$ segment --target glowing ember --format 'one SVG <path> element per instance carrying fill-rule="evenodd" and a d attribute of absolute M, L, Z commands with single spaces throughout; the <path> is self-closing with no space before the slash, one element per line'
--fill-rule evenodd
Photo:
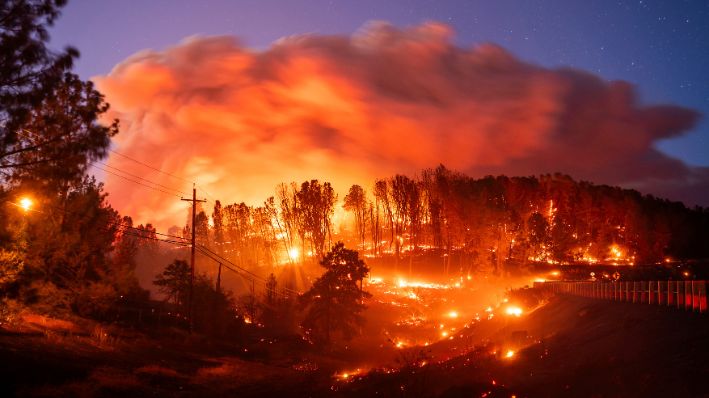
<path fill-rule="evenodd" d="M 515 351 L 511 350 L 508 350 L 505 354 L 505 358 L 511 358 L 515 355 Z"/>
<path fill-rule="evenodd" d="M 405 288 L 409 287 L 413 288 L 434 289 L 446 289 L 451 288 L 447 285 L 444 285 L 433 283 L 414 281 L 407 281 L 399 277 L 398 282 L 398 288 Z"/>
<path fill-rule="evenodd" d="M 337 374 L 333 376 L 338 379 L 343 381 L 347 381 L 354 376 L 358 375 L 363 371 L 359 368 L 351 371 L 345 371 L 341 373 Z"/>
<path fill-rule="evenodd" d="M 523 312 L 521 308 L 514 306 L 510 306 L 506 308 L 505 312 L 506 314 L 518 317 L 521 316 L 522 312 Z"/>

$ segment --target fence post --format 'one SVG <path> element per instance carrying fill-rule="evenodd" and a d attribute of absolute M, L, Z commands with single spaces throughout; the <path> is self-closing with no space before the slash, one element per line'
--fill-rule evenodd
<path fill-rule="evenodd" d="M 684 283 L 681 281 L 677 281 L 675 282 L 676 292 L 676 305 L 678 309 L 679 309 L 683 308 L 684 304 Z"/>
<path fill-rule="evenodd" d="M 698 281 L 699 286 L 698 287 L 698 304 L 699 312 L 702 313 L 707 311 L 707 301 L 706 290 L 707 282 L 703 280 L 704 281 Z"/>
<path fill-rule="evenodd" d="M 646 303 L 647 298 L 646 287 L 646 282 L 644 281 L 640 281 L 639 284 L 639 303 L 643 304 Z"/>
<path fill-rule="evenodd" d="M 632 301 L 633 303 L 637 303 L 639 298 L 638 291 L 638 289 L 639 291 L 636 280 L 631 283 L 633 284 L 632 289 Z"/>
<path fill-rule="evenodd" d="M 674 306 L 675 304 L 675 296 L 674 294 L 675 284 L 672 280 L 668 280 L 667 283 L 667 297 L 666 302 L 667 306 Z"/>

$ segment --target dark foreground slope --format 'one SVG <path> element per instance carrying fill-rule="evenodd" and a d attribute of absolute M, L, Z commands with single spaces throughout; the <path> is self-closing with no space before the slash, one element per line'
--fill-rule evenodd
<path fill-rule="evenodd" d="M 573 297 L 559 298 L 530 316 L 523 324 L 533 336 L 542 336 L 541 344 L 536 344 L 521 352 L 518 359 L 498 368 L 500 380 L 534 396 L 675 396 L 693 397 L 709 395 L 709 317 L 670 309 L 663 307 L 609 302 Z"/>
<path fill-rule="evenodd" d="M 167 396 L 180 397 L 203 396 L 364 396 L 525 397 L 686 397 L 709 396 L 709 317 L 660 307 L 608 302 L 574 297 L 556 297 L 536 310 L 518 319 L 498 317 L 496 322 L 481 323 L 461 332 L 462 337 L 434 345 L 421 361 L 412 360 L 409 368 L 401 371 L 386 369 L 344 380 L 333 380 L 334 369 L 347 366 L 316 355 L 310 355 L 284 342 L 256 340 L 247 346 L 222 346 L 179 334 L 157 338 L 94 326 L 90 329 L 48 321 L 33 322 L 34 329 L 0 333 L 0 390 L 2 396 Z M 469 341 L 468 349 L 445 352 L 443 345 L 459 341 Z M 450 353 L 467 353 L 445 360 Z M 508 350 L 515 350 L 514 356 L 506 358 Z"/>
<path fill-rule="evenodd" d="M 508 321 L 496 333 L 470 328 L 471 340 L 477 334 L 486 342 L 466 354 L 441 363 L 435 363 L 394 374 L 372 374 L 341 388 L 341 393 L 350 396 L 366 396 L 525 397 L 694 397 L 709 396 L 709 317 L 660 307 L 618 303 L 574 297 L 555 297 L 547 304 L 518 320 Z M 514 350 L 514 355 L 508 358 L 507 352 Z"/>

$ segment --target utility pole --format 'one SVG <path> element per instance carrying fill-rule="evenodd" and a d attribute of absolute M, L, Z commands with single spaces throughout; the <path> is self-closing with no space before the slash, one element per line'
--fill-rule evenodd
<path fill-rule="evenodd" d="M 222 264 L 220 261 L 218 267 L 218 272 L 216 286 L 216 291 L 218 295 L 221 291 L 221 276 Z"/>
<path fill-rule="evenodd" d="M 188 308 L 188 317 L 190 334 L 193 330 L 193 293 L 195 269 L 195 260 L 196 238 L 196 232 L 195 228 L 196 218 L 196 206 L 197 202 L 206 202 L 206 200 L 198 200 L 196 197 L 196 188 L 193 182 L 193 194 L 191 199 L 181 198 L 182 201 L 188 201 L 192 202 L 191 232 L 191 267 Z"/>

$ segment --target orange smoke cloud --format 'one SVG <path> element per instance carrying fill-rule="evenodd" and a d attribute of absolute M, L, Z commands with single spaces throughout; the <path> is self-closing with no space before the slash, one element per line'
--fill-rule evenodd
<path fill-rule="evenodd" d="M 632 88 L 626 83 L 611 83 L 577 70 L 552 70 L 522 62 L 499 47 L 487 44 L 470 49 L 454 46 L 449 27 L 434 22 L 402 30 L 385 23 L 371 23 L 351 36 L 298 36 L 281 39 L 263 52 L 243 47 L 234 37 L 195 37 L 163 51 L 145 51 L 132 56 L 95 81 L 112 106 L 111 116 L 121 120 L 122 130 L 116 140 L 118 151 L 194 181 L 225 203 L 244 201 L 256 204 L 274 193 L 275 184 L 314 178 L 330 181 L 341 194 L 354 182 L 368 187 L 375 177 L 414 172 L 441 164 L 475 175 L 482 173 L 521 175 L 560 171 L 587 180 L 653 189 L 667 183 L 676 184 L 706 171 L 694 169 L 653 149 L 655 140 L 679 135 L 693 126 L 698 116 L 692 111 L 674 106 L 644 107 L 637 105 Z M 154 222 L 163 227 L 183 223 L 185 203 L 140 187 L 108 174 L 105 179 L 111 202 L 121 213 L 133 215 L 139 222 Z M 140 167 L 113 155 L 108 164 L 189 193 L 188 184 Z"/>

